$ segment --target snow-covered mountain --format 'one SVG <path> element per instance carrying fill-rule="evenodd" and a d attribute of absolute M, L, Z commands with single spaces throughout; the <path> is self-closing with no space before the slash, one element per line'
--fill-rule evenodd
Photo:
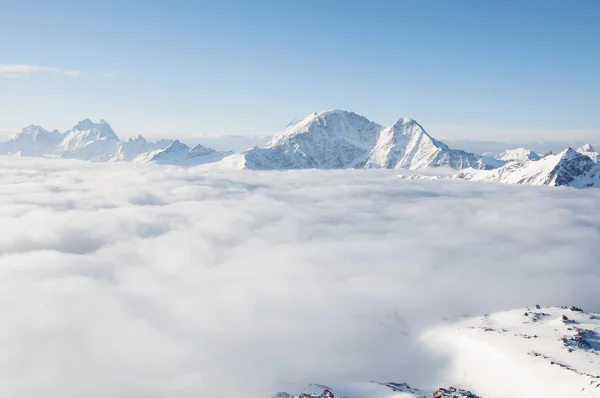
<path fill-rule="evenodd" d="M 459 169 L 470 167 L 487 169 L 500 166 L 505 163 L 462 151 L 451 149 L 441 142 L 434 139 L 414 120 L 405 118 L 398 121 L 394 126 L 386 128 L 354 113 L 340 110 L 331 110 L 312 114 L 299 121 L 291 123 L 284 131 L 278 134 L 263 148 L 254 148 L 243 153 L 245 167 L 249 169 L 304 169 L 308 168 L 327 169 L 354 168 L 401 168 L 414 169 L 443 166 Z"/>
<path fill-rule="evenodd" d="M 557 186 L 571 186 L 579 188 L 592 187 L 600 187 L 600 166 L 589 157 L 570 148 L 569 148 L 559 154 L 547 156 L 536 161 L 532 160 L 524 162 L 512 162 L 493 170 L 480 170 L 468 169 L 457 174 L 454 178 L 476 181 L 491 181 L 509 184 L 546 185 Z"/>
<path fill-rule="evenodd" d="M 426 167 L 449 167 L 455 169 L 473 168 L 482 169 L 488 169 L 501 166 L 505 163 L 497 161 L 460 150 L 451 149 L 445 144 L 431 137 L 414 119 L 402 118 L 394 126 L 384 129 L 379 136 L 375 146 L 370 153 L 365 167 L 390 168 L 401 168 L 414 170 Z"/>
<path fill-rule="evenodd" d="M 41 156 L 55 153 L 58 145 L 62 139 L 62 135 L 58 130 L 50 131 L 36 125 L 29 125 L 16 134 L 8 141 L 0 144 L 0 154 L 4 154 L 26 156 Z"/>
<path fill-rule="evenodd" d="M 337 110 L 318 113 L 314 113 L 295 123 L 291 123 L 283 132 L 275 135 L 265 148 L 254 148 L 245 152 L 245 167 L 249 169 L 304 169 L 315 168 L 320 169 L 363 168 L 370 152 L 375 145 L 383 127 L 355 113 Z"/>
<path fill-rule="evenodd" d="M 61 157 L 93 161 L 108 161 L 113 154 L 116 153 L 117 144 L 119 140 L 115 133 L 107 122 L 101 119 L 99 123 L 94 123 L 89 119 L 85 119 L 76 124 L 71 130 L 65 132 L 63 140 L 59 144 L 57 150 Z"/>
<path fill-rule="evenodd" d="M 208 163 L 218 162 L 224 158 L 233 154 L 233 151 L 217 151 L 211 148 L 208 148 L 201 145 L 197 145 L 191 148 L 175 139 L 167 148 L 146 153 L 139 156 L 134 159 L 135 162 L 151 162 L 159 164 L 164 164 L 188 166 L 193 166 Z"/>
<path fill-rule="evenodd" d="M 596 152 L 592 145 L 588 143 L 579 148 L 577 151 L 578 152 L 587 156 L 591 158 L 594 162 L 598 163 L 600 158 L 600 153 Z"/>
<path fill-rule="evenodd" d="M 503 161 L 508 162 L 516 161 L 520 162 L 524 162 L 530 160 L 539 160 L 540 156 L 534 152 L 530 150 L 523 148 L 516 148 L 518 149 L 506 150 L 494 157 L 494 159 Z"/>

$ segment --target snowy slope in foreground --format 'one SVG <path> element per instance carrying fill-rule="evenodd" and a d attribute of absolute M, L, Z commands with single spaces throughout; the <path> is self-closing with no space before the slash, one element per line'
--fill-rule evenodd
<path fill-rule="evenodd" d="M 582 312 L 579 308 L 545 308 L 534 307 L 486 315 L 479 318 L 466 320 L 454 325 L 436 328 L 426 333 L 423 338 L 426 343 L 448 355 L 450 359 L 450 369 L 446 376 L 449 383 L 456 382 L 486 398 L 529 398 L 533 397 L 556 398 L 587 398 L 600 395 L 600 315 Z"/>
<path fill-rule="evenodd" d="M 417 389 L 405 383 L 391 382 L 368 382 L 325 385 L 319 384 L 282 386 L 274 398 L 307 397 L 329 397 L 322 393 L 327 390 L 337 397 L 352 398 L 422 398 L 426 397 L 447 398 L 529 398 L 533 397 L 556 398 L 585 398 L 600 394 L 600 314 L 587 313 L 576 307 L 552 307 L 544 308 L 536 307 L 507 311 L 464 320 L 444 326 L 436 327 L 423 333 L 421 340 L 435 352 L 441 353 L 450 361 L 440 375 L 432 373 L 432 381 L 457 387 L 433 389 Z"/>
<path fill-rule="evenodd" d="M 275 135 L 265 148 L 253 148 L 244 153 L 244 167 L 250 169 L 303 169 L 380 168 L 396 168 L 417 169 L 425 167 L 447 167 L 458 169 L 470 167 L 487 169 L 502 166 L 503 162 L 458 150 L 451 149 L 443 143 L 432 138 L 416 121 L 406 118 L 400 119 L 394 126 L 386 128 L 354 113 L 340 110 L 331 110 L 312 114 L 299 121 L 291 123 L 282 133 Z"/>
<path fill-rule="evenodd" d="M 477 181 L 491 181 L 509 184 L 547 185 L 556 186 L 571 186 L 579 188 L 590 187 L 600 187 L 600 166 L 587 156 L 570 148 L 556 155 L 549 155 L 537 161 L 513 162 L 494 170 L 466 170 L 457 174 L 454 178 Z"/>
<path fill-rule="evenodd" d="M 282 387 L 282 391 L 273 395 L 273 398 L 298 398 L 296 397 L 327 398 L 333 396 L 339 398 L 425 398 L 432 395 L 416 389 L 415 389 L 404 383 L 386 382 L 387 383 L 373 382 L 359 382 L 355 383 L 344 383 L 321 385 L 323 384 L 316 384 L 300 385 L 288 383 Z M 330 395 L 326 391 L 331 393 Z"/>

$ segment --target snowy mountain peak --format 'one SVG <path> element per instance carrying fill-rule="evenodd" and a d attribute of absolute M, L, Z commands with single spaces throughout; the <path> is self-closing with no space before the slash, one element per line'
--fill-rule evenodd
<path fill-rule="evenodd" d="M 135 138 L 129 138 L 124 142 L 132 142 L 143 143 L 147 143 L 147 141 L 142 135 L 138 134 Z"/>
<path fill-rule="evenodd" d="M 595 152 L 595 150 L 593 146 L 591 144 L 587 143 L 588 144 L 585 144 L 578 149 L 577 152 Z"/>
<path fill-rule="evenodd" d="M 88 118 L 80 121 L 69 131 L 72 132 L 82 132 L 87 131 L 94 132 L 96 135 L 110 139 L 118 140 L 118 138 L 109 124 L 102 118 L 98 123 L 95 123 Z"/>
<path fill-rule="evenodd" d="M 400 118 L 394 125 L 393 127 L 399 127 L 406 128 L 413 125 L 417 125 L 418 127 L 422 129 L 422 128 L 414 119 L 410 118 Z"/>
<path fill-rule="evenodd" d="M 494 159 L 499 160 L 506 161 L 508 162 L 513 161 L 524 162 L 530 160 L 539 160 L 540 156 L 534 152 L 530 150 L 523 148 L 516 148 L 518 149 L 507 150 L 494 157 Z"/>
<path fill-rule="evenodd" d="M 179 151 L 186 150 L 186 151 L 190 149 L 188 146 L 180 142 L 179 140 L 174 140 L 168 147 L 164 149 L 164 153 L 170 153 Z"/>
<path fill-rule="evenodd" d="M 59 138 L 61 134 L 58 130 L 51 131 L 51 132 L 38 125 L 30 124 L 22 129 L 22 130 L 11 138 L 14 140 L 28 139 L 36 141 L 41 139 L 44 140 L 54 140 Z"/>
<path fill-rule="evenodd" d="M 190 156 L 202 156 L 216 152 L 213 148 L 208 148 L 199 144 L 190 149 L 189 154 L 190 152 Z"/>
<path fill-rule="evenodd" d="M 133 161 L 138 162 L 151 162 L 159 164 L 175 164 L 187 166 L 194 166 L 206 163 L 211 163 L 219 161 L 228 156 L 234 153 L 230 151 L 216 151 L 213 149 L 205 147 L 201 145 L 197 145 L 192 148 L 175 139 L 169 146 L 164 149 L 144 154 Z"/>

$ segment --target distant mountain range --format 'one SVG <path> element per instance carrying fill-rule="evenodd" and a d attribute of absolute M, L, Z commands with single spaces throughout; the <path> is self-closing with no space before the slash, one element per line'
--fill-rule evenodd
<path fill-rule="evenodd" d="M 230 151 L 219 152 L 199 145 L 191 148 L 179 142 L 168 139 L 162 139 L 155 141 L 148 141 L 139 134 L 136 138 L 121 141 L 106 121 L 100 120 L 97 124 L 86 118 L 76 124 L 73 128 L 63 133 L 56 130 L 50 132 L 39 126 L 31 125 L 25 128 L 8 141 L 0 144 L 0 154 L 19 156 L 37 156 L 70 158 L 98 162 L 114 162 L 118 161 L 133 162 L 153 162 L 161 164 L 169 164 L 190 166 L 219 161 L 225 157 L 234 154 Z"/>
<path fill-rule="evenodd" d="M 598 153 L 594 152 L 591 146 L 587 145 L 576 151 L 569 148 L 556 155 L 548 155 L 538 160 L 533 159 L 511 162 L 499 168 L 492 170 L 466 170 L 459 173 L 454 177 L 468 180 L 479 181 L 491 181 L 509 184 L 545 185 L 558 186 L 571 186 L 579 188 L 592 187 L 600 187 L 600 167 L 598 163 Z"/>
<path fill-rule="evenodd" d="M 599 178 L 598 153 L 588 144 L 576 151 L 569 149 L 557 155 L 542 156 L 523 148 L 505 151 L 493 158 L 451 148 L 429 135 L 414 119 L 402 118 L 391 127 L 384 127 L 357 114 L 341 110 L 331 110 L 311 114 L 302 119 L 295 120 L 270 140 L 266 146 L 251 148 L 239 154 L 228 151 L 219 151 L 199 145 L 191 148 L 177 140 L 164 139 L 149 141 L 140 136 L 122 142 L 104 119 L 96 123 L 88 119 L 82 120 L 66 132 L 49 131 L 39 126 L 29 125 L 8 141 L 0 144 L 0 154 L 18 156 L 36 156 L 70 158 L 99 162 L 129 162 L 189 166 L 208 164 L 216 168 L 226 168 L 260 170 L 374 168 L 415 170 L 442 167 L 460 170 L 454 177 L 468 180 L 540 185 L 566 185 L 579 187 L 600 186 Z"/>

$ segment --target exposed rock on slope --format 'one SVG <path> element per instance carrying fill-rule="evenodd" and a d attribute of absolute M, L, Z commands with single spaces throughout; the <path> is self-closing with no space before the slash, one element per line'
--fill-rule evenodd
<path fill-rule="evenodd" d="M 591 144 L 585 144 L 576 151 L 591 158 L 594 162 L 598 163 L 600 158 L 600 154 L 599 153 L 595 151 Z"/>
<path fill-rule="evenodd" d="M 295 390 L 292 392 L 280 392 L 274 395 L 273 398 L 330 398 L 334 397 L 343 398 L 363 398 L 367 397 L 388 398 L 426 398 L 427 396 L 423 391 L 410 387 L 407 383 L 385 382 L 360 382 L 347 384 L 327 386 L 319 384 L 313 384 L 291 387 Z"/>

